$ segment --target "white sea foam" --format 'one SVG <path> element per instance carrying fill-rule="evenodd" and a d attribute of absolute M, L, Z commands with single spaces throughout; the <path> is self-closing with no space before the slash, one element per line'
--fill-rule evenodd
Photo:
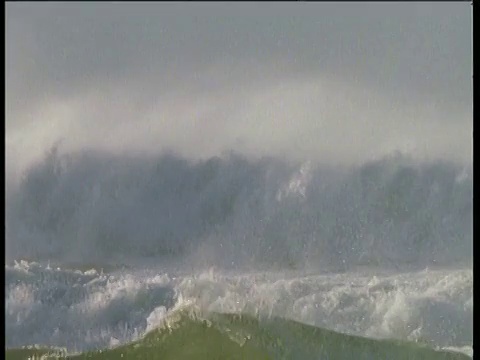
<path fill-rule="evenodd" d="M 382 273 L 362 272 L 335 274 L 309 274 L 297 272 L 263 272 L 235 273 L 212 269 L 208 271 L 195 274 L 170 275 L 162 274 L 153 275 L 155 271 L 131 273 L 120 271 L 102 275 L 76 271 L 48 269 L 38 264 L 25 262 L 20 266 L 6 267 L 6 336 L 7 347 L 40 344 L 67 348 L 72 351 L 113 346 L 133 340 L 162 324 L 169 313 L 179 308 L 192 305 L 202 311 L 248 313 L 260 316 L 279 316 L 346 333 L 378 338 L 392 338 L 426 342 L 435 347 L 444 348 L 470 349 L 473 339 L 473 310 L 471 304 L 473 289 L 471 270 L 431 270 L 406 273 Z"/>

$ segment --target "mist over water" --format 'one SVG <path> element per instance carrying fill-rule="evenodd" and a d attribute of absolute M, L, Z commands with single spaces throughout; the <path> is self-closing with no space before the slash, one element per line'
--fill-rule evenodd
<path fill-rule="evenodd" d="M 473 172 L 472 159 L 471 6 L 464 4 L 351 4 L 347 6 L 323 3 L 253 4 L 16 4 L 10 3 L 6 31 L 6 273 L 6 348 L 35 344 L 64 347 L 70 352 L 113 347 L 138 339 L 186 306 L 206 312 L 228 312 L 265 317 L 276 316 L 344 333 L 369 337 L 408 340 L 473 353 Z"/>

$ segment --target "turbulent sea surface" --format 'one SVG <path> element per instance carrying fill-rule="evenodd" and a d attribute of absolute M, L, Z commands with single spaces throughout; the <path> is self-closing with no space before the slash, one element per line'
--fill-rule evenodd
<path fill-rule="evenodd" d="M 308 161 L 298 164 L 272 159 L 248 160 L 236 154 L 194 162 L 170 154 L 159 157 L 121 157 L 93 152 L 62 155 L 54 148 L 43 160 L 27 170 L 19 184 L 7 186 L 5 290 L 6 294 L 6 357 L 12 359 L 25 359 L 35 354 L 49 353 L 73 358 L 200 359 L 468 359 L 473 355 L 472 170 L 443 162 L 418 163 L 399 154 L 349 169 L 335 169 Z"/>

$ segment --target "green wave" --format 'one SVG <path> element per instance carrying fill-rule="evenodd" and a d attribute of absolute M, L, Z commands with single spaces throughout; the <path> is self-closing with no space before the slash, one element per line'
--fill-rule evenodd
<path fill-rule="evenodd" d="M 343 334 L 281 318 L 258 319 L 249 315 L 211 313 L 203 316 L 193 312 L 184 310 L 175 313 L 166 319 L 163 325 L 147 334 L 140 340 L 113 349 L 93 351 L 75 355 L 63 356 L 57 352 L 52 352 L 46 356 L 48 350 L 34 349 L 26 349 L 6 350 L 6 358 L 13 360 L 30 358 L 34 355 L 45 358 L 80 359 L 172 359 L 290 359 L 320 359 L 324 360 L 343 359 L 386 359 L 390 360 L 401 359 L 417 359 L 421 360 L 436 359 L 471 359 L 466 354 L 436 350 L 416 343 L 390 340 L 378 340 Z"/>

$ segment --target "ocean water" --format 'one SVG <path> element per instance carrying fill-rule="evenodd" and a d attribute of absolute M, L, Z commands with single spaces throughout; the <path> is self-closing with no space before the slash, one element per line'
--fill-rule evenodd
<path fill-rule="evenodd" d="M 445 162 L 418 162 L 398 154 L 347 169 L 322 166 L 310 161 L 295 163 L 269 158 L 253 160 L 234 154 L 194 162 L 171 154 L 158 157 L 121 157 L 95 152 L 61 154 L 54 147 L 43 160 L 27 170 L 20 182 L 7 188 L 6 211 L 5 317 L 7 358 L 25 358 L 45 351 L 69 357 L 171 359 L 247 358 L 252 359 L 469 359 L 473 354 L 472 169 Z"/>

